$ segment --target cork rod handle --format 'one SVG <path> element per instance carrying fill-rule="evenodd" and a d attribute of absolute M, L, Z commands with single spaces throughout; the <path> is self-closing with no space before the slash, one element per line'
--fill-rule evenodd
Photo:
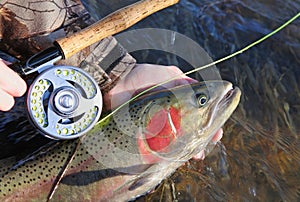
<path fill-rule="evenodd" d="M 123 8 L 111 14 L 94 24 L 86 28 L 79 32 L 61 39 L 56 40 L 55 44 L 59 46 L 62 51 L 64 55 L 64 58 L 68 58 L 74 54 L 100 40 L 109 36 L 111 36 L 126 29 L 148 16 L 158 11 L 175 4 L 179 2 L 179 0 L 143 0 L 136 3 Z"/>

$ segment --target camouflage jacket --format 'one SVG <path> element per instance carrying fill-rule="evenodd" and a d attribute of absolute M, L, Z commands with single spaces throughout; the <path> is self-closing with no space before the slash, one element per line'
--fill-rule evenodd
<path fill-rule="evenodd" d="M 44 0 L 40 1 L 26 0 L 5 0 L 0 3 L 0 50 L 13 56 L 21 60 L 28 58 L 37 52 L 51 46 L 54 40 L 76 32 L 86 27 L 94 22 L 92 18 L 79 0 Z M 104 93 L 110 90 L 120 78 L 126 75 L 135 65 L 135 59 L 130 56 L 120 44 L 112 37 L 109 37 L 83 50 L 66 60 L 61 61 L 60 64 L 64 64 L 72 66 L 76 66 L 82 68 L 94 77 L 98 83 L 101 89 Z"/>

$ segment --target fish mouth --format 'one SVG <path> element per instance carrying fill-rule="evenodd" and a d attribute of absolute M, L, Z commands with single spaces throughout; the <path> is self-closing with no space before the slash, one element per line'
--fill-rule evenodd
<path fill-rule="evenodd" d="M 232 104 L 236 103 L 236 105 L 238 104 L 241 93 L 240 89 L 238 87 L 234 86 L 231 84 L 232 85 L 227 85 L 224 92 L 223 97 L 222 95 L 220 99 L 217 103 L 218 108 L 222 108 L 227 107 Z M 235 105 L 234 109 L 236 107 Z"/>
<path fill-rule="evenodd" d="M 240 100 L 241 92 L 239 88 L 235 86 L 233 86 L 230 82 L 230 85 L 224 85 L 224 89 L 222 94 L 218 100 L 216 100 L 216 103 L 212 108 L 210 115 L 211 118 L 209 122 L 208 127 L 215 121 L 218 120 L 217 122 L 220 124 L 220 128 L 230 116 L 236 108 L 237 107 Z"/>
<path fill-rule="evenodd" d="M 219 104 L 225 103 L 229 101 L 233 95 L 235 91 L 233 87 L 230 87 L 232 88 L 228 90 L 224 96 L 223 96 L 219 102 Z"/>

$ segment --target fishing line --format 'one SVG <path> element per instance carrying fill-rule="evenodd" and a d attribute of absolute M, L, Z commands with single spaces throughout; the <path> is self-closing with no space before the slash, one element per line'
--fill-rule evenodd
<path fill-rule="evenodd" d="M 199 67 L 187 72 L 178 75 L 174 77 L 163 82 L 157 84 L 141 92 L 119 106 L 110 113 L 104 117 L 100 120 L 99 120 L 97 124 L 100 124 L 112 116 L 119 110 L 126 105 L 148 92 L 162 85 L 181 77 L 185 75 L 188 75 L 193 73 L 204 69 L 220 63 L 227 60 L 232 58 L 244 52 L 269 38 L 277 33 L 286 27 L 294 21 L 300 16 L 300 12 L 294 16 L 287 21 L 276 29 L 259 39 L 247 46 L 231 54 L 213 62 L 203 66 Z"/>

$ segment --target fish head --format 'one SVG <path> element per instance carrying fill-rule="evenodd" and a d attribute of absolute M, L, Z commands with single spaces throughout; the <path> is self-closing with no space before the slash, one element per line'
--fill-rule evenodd
<path fill-rule="evenodd" d="M 214 135 L 223 125 L 237 107 L 240 99 L 241 92 L 238 87 L 234 87 L 230 82 L 221 80 L 222 81 L 206 81 L 178 87 L 149 95 L 147 100 L 143 99 L 146 104 L 141 116 L 142 130 L 138 145 L 145 161 L 152 163 L 160 161 L 180 161 L 184 162 L 190 159 L 200 151 L 205 149 L 207 145 L 212 139 Z"/>

